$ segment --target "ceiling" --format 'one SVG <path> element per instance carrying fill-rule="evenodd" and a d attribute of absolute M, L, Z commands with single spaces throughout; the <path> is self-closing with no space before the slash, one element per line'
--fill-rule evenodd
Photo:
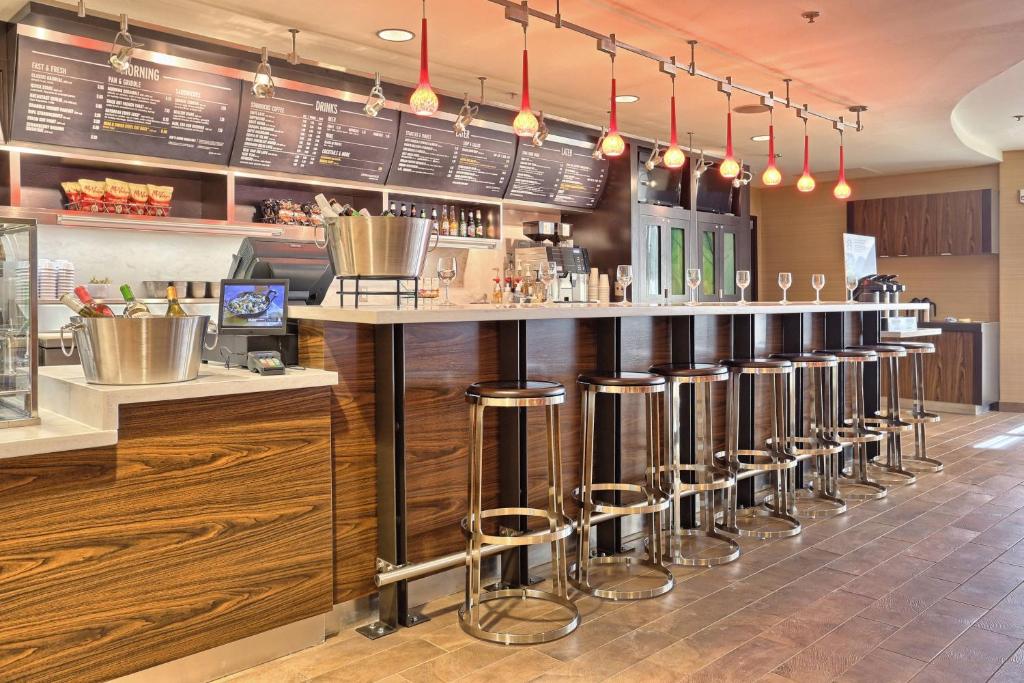
<path fill-rule="evenodd" d="M 820 111 L 848 116 L 850 105 L 868 105 L 862 133 L 847 133 L 847 165 L 852 177 L 991 163 L 1003 149 L 1024 148 L 1024 124 L 1009 126 L 1012 114 L 1023 113 L 1024 71 L 1024 3 L 1005 0 L 771 0 L 732 0 L 729 4 L 688 0 L 561 0 L 563 18 L 657 53 L 676 56 L 681 64 L 689 61 L 688 39 L 698 39 L 697 67 L 782 96 L 784 77 L 792 78 L 792 100 Z M 374 36 L 379 28 L 400 27 L 419 32 L 420 1 L 408 0 L 339 3 L 332 0 L 176 0 L 87 0 L 88 9 L 115 14 L 127 9 L 134 18 L 198 34 L 285 53 L 291 49 L 287 27 L 300 28 L 299 51 L 303 57 L 364 72 L 380 71 L 386 79 L 408 82 L 416 79 L 419 42 L 385 43 Z M 428 0 L 432 82 L 442 90 L 479 95 L 478 76 L 487 76 L 487 100 L 514 103 L 519 85 L 521 28 L 503 18 L 503 8 L 486 0 Z M 609 61 L 591 39 L 534 19 L 530 25 L 531 92 L 534 109 L 600 126 L 608 111 Z M 620 92 L 639 95 L 639 103 L 619 106 L 621 130 L 650 138 L 667 136 L 669 81 L 655 63 L 621 51 L 615 63 Z M 680 131 L 695 131 L 695 146 L 718 151 L 724 146 L 726 101 L 710 81 L 682 76 L 677 80 Z M 791 183 L 801 166 L 802 127 L 793 110 L 778 109 L 775 119 L 781 167 Z M 766 132 L 767 114 L 734 116 L 737 153 L 758 172 L 766 162 L 766 143 L 751 142 L 750 136 Z M 812 167 L 823 175 L 836 172 L 838 135 L 827 122 L 810 122 Z M 0 0 L 0 15 L 12 16 L 24 0 Z M 532 0 L 530 7 L 553 14 L 556 0 Z M 810 8 L 822 12 L 812 25 L 799 15 Z M 753 97 L 736 92 L 732 105 L 756 103 Z"/>

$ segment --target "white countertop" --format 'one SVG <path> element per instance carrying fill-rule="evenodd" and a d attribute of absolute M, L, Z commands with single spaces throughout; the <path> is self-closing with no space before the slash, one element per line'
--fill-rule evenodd
<path fill-rule="evenodd" d="M 926 309 L 929 305 L 913 303 L 885 304 L 826 302 L 820 304 L 797 302 L 784 305 L 777 302 L 758 302 L 742 305 L 731 303 L 724 304 L 674 305 L 670 306 L 599 304 L 564 304 L 542 305 L 511 308 L 501 308 L 488 304 L 461 305 L 400 310 L 379 306 L 362 306 L 358 308 L 331 306 L 291 306 L 288 312 L 290 318 L 301 320 L 373 324 L 398 324 L 553 319 L 703 315 L 733 315 L 778 314 L 896 310 L 905 311 Z"/>
<path fill-rule="evenodd" d="M 139 386 L 103 386 L 87 384 L 80 365 L 43 367 L 39 371 L 39 397 L 41 425 L 0 429 L 0 459 L 61 451 L 112 445 L 117 442 L 119 407 L 124 404 L 181 400 L 337 385 L 338 373 L 312 369 L 288 369 L 285 375 L 264 377 L 244 369 L 226 369 L 221 366 L 204 364 L 197 379 L 189 382 Z"/>

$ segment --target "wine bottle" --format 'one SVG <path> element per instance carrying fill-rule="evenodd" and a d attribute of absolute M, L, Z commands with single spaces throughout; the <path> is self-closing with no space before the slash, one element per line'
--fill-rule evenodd
<path fill-rule="evenodd" d="M 386 216 L 393 216 L 391 217 L 397 216 L 396 202 L 392 201 L 388 210 L 383 214 Z"/>
<path fill-rule="evenodd" d="M 477 236 L 475 221 L 473 211 L 471 208 L 468 215 L 467 232 L 467 236 L 473 237 Z"/>
<path fill-rule="evenodd" d="M 188 315 L 179 303 L 175 287 L 173 285 L 167 287 L 167 296 L 168 304 L 165 316 L 168 317 L 185 317 Z"/>
<path fill-rule="evenodd" d="M 407 217 L 408 215 L 406 204 L 403 202 L 401 205 L 400 214 L 399 212 L 399 217 Z"/>
<path fill-rule="evenodd" d="M 132 290 L 128 284 L 124 284 L 120 287 L 120 291 L 126 303 L 123 316 L 127 318 L 139 318 L 152 317 L 152 314 L 147 305 L 136 299 Z"/>
<path fill-rule="evenodd" d="M 409 214 L 410 219 L 411 218 L 417 218 L 418 216 L 416 205 L 417 204 L 413 203 L 412 202 Z"/>
<path fill-rule="evenodd" d="M 106 317 L 101 314 L 89 308 L 77 297 L 70 293 L 66 293 L 60 297 L 60 301 L 77 314 L 82 317 Z"/>
<path fill-rule="evenodd" d="M 95 301 L 84 286 L 79 286 L 75 288 L 74 292 L 83 305 L 99 314 L 99 317 L 116 317 L 111 308 L 105 304 L 99 303 Z"/>
<path fill-rule="evenodd" d="M 459 232 L 459 237 L 467 237 L 467 223 L 466 218 L 465 209 L 460 209 Z"/>
<path fill-rule="evenodd" d="M 443 205 L 441 217 L 439 225 L 439 234 L 446 237 L 449 233 L 449 228 L 448 209 L 447 205 Z"/>

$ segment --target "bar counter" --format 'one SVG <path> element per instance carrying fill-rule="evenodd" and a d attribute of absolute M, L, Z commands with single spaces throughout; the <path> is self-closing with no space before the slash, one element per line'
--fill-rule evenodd
<path fill-rule="evenodd" d="M 925 304 L 760 303 L 747 305 L 651 306 L 589 305 L 515 308 L 475 305 L 408 310 L 324 307 L 292 308 L 289 315 L 299 323 L 300 364 L 338 372 L 339 384 L 332 388 L 333 461 L 335 490 L 335 546 L 334 603 L 343 603 L 375 592 L 378 569 L 427 562 L 465 549 L 458 522 L 466 513 L 469 413 L 462 393 L 476 381 L 531 378 L 561 381 L 568 393 L 559 417 L 567 502 L 579 475 L 579 397 L 575 384 L 578 373 L 594 370 L 644 370 L 657 363 L 716 361 L 730 357 L 754 357 L 878 341 L 881 311 L 921 309 Z M 484 441 L 484 506 L 531 506 L 544 497 L 544 417 L 513 411 L 493 411 L 486 418 Z M 633 481 L 643 476 L 642 459 L 634 456 L 643 435 L 642 402 L 609 398 L 598 402 L 596 476 L 606 481 Z M 379 634 L 416 621 L 409 608 L 406 581 L 381 588 Z M 757 406 L 767 399 L 760 391 L 745 396 L 741 448 L 766 435 L 769 424 Z M 503 579 L 514 585 L 527 575 L 529 560 L 524 553 L 507 553 L 501 558 Z M 616 520 L 599 527 L 598 550 L 618 551 L 624 534 Z M 713 399 L 718 438 L 724 438 L 724 388 L 715 387 Z M 868 370 L 868 409 L 878 407 L 877 373 Z M 752 501 L 754 481 L 741 485 L 741 500 Z"/>

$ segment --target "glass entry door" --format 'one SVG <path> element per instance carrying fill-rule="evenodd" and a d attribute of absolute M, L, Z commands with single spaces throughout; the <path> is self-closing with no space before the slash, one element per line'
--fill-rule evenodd
<path fill-rule="evenodd" d="M 673 302 L 682 302 L 688 294 L 685 282 L 685 273 L 692 251 L 689 221 L 660 213 L 640 214 L 641 225 L 639 251 L 641 273 L 637 274 L 643 284 L 638 288 L 634 286 L 638 301 L 651 303 L 665 301 L 666 292 Z"/>
<path fill-rule="evenodd" d="M 699 267 L 701 268 L 702 280 L 699 297 L 701 301 L 739 301 L 739 291 L 736 285 L 736 270 L 751 270 L 750 233 L 749 227 L 743 228 L 741 218 L 730 216 L 722 216 L 714 219 L 698 218 L 697 242 L 696 247 L 699 251 Z"/>

